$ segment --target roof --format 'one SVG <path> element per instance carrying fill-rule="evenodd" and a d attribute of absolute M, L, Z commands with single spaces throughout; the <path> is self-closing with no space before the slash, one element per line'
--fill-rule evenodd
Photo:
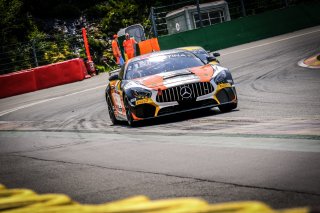
<path fill-rule="evenodd" d="M 120 38 L 120 36 L 124 36 L 127 31 L 128 30 L 132 28 L 137 27 L 137 26 L 144 30 L 143 26 L 140 24 L 135 24 L 128 26 L 129 27 L 121 28 L 118 32 L 117 34 Z"/>

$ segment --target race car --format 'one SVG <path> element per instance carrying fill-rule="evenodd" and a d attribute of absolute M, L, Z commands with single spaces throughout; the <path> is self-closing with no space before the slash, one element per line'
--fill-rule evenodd
<path fill-rule="evenodd" d="M 105 93 L 110 118 L 113 124 L 117 124 L 119 120 L 126 121 L 131 126 L 135 125 L 137 121 L 169 115 L 188 111 L 217 107 L 223 112 L 231 111 L 237 107 L 237 95 L 233 79 L 228 69 L 217 65 L 206 64 L 194 54 L 188 51 L 175 49 L 173 50 L 161 51 L 143 55 L 130 59 L 121 69 L 118 74 L 111 75 Z"/>
<path fill-rule="evenodd" d="M 203 48 L 200 46 L 185 46 L 187 47 L 182 47 L 176 48 L 182 50 L 187 50 L 193 53 L 203 61 L 208 64 L 208 58 L 210 58 L 210 62 L 209 63 L 215 65 L 213 64 L 218 64 L 220 63 L 216 57 L 219 57 L 220 55 L 219 53 L 215 52 L 211 54 Z"/>

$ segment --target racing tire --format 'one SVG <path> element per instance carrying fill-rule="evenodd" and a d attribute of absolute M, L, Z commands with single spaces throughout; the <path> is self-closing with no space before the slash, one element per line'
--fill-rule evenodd
<path fill-rule="evenodd" d="M 133 118 L 132 115 L 132 114 L 129 103 L 128 104 L 128 100 L 125 96 L 124 101 L 125 99 L 124 103 L 125 103 L 126 114 L 128 125 L 131 127 L 135 127 L 136 123 Z"/>
<path fill-rule="evenodd" d="M 113 107 L 111 99 L 109 95 L 107 95 L 106 101 L 107 101 L 109 116 L 112 123 L 114 125 L 119 123 L 115 116 Z"/>
<path fill-rule="evenodd" d="M 219 110 L 224 113 L 225 112 L 229 112 L 236 108 L 237 108 L 237 102 L 235 103 L 231 103 L 218 106 Z"/>

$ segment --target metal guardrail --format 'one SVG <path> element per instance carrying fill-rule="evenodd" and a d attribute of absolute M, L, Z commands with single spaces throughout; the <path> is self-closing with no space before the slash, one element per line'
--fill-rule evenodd
<path fill-rule="evenodd" d="M 120 67 L 119 69 L 113 70 L 109 72 L 109 76 L 113 75 L 120 72 Z"/>

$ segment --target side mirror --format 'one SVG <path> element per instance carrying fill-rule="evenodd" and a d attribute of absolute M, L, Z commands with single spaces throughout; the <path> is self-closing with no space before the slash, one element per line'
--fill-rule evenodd
<path fill-rule="evenodd" d="M 216 52 L 214 53 L 213 54 L 214 57 L 219 57 L 220 55 L 220 53 Z"/>
<path fill-rule="evenodd" d="M 119 80 L 119 75 L 117 74 L 115 74 L 109 77 L 109 81 Z"/>
<path fill-rule="evenodd" d="M 210 62 L 217 61 L 216 57 L 212 56 L 211 56 L 207 57 L 208 64 Z"/>

